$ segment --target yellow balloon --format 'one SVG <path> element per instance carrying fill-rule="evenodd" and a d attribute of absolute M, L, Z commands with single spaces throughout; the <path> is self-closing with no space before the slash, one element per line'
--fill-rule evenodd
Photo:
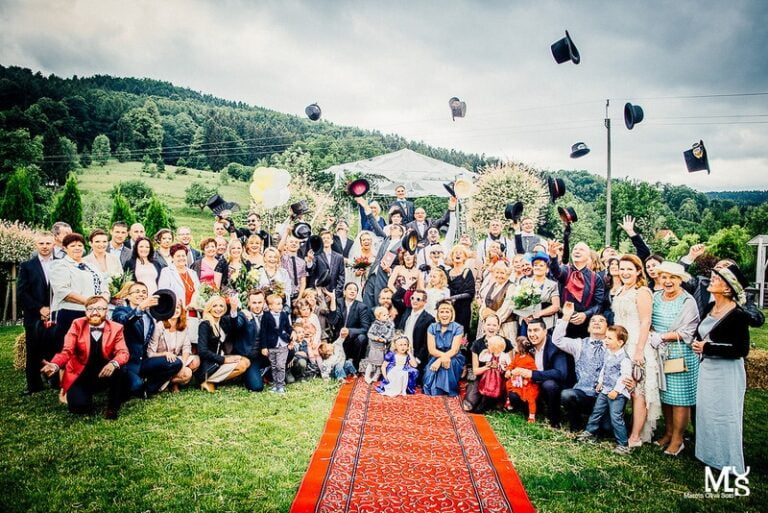
<path fill-rule="evenodd" d="M 255 182 L 250 184 L 249 190 L 252 200 L 257 203 L 261 203 L 263 200 L 263 193 L 265 189 L 261 186 Z"/>
<path fill-rule="evenodd" d="M 274 181 L 275 175 L 275 168 L 260 167 L 254 170 L 252 182 L 260 187 L 264 189 L 271 187 Z"/>

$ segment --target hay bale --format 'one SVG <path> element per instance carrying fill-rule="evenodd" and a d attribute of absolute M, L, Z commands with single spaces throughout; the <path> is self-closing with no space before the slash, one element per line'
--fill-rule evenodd
<path fill-rule="evenodd" d="M 768 389 L 768 351 L 764 350 L 752 349 L 746 359 L 745 363 L 747 379 L 747 386 L 750 388 Z"/>
<path fill-rule="evenodd" d="M 14 369 L 19 370 L 24 370 L 26 363 L 26 340 L 25 333 L 22 333 L 16 337 L 14 345 L 14 356 L 13 363 Z"/>

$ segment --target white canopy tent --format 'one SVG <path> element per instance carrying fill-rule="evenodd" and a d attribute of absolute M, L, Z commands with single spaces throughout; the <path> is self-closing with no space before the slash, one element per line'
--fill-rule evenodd
<path fill-rule="evenodd" d="M 765 306 L 766 276 L 766 271 L 768 268 L 768 235 L 759 235 L 747 242 L 748 245 L 757 246 L 756 273 L 756 287 L 758 291 L 757 303 L 761 309 Z"/>
<path fill-rule="evenodd" d="M 376 180 L 376 189 L 378 194 L 394 196 L 394 189 L 399 183 L 406 187 L 408 197 L 420 197 L 432 195 L 443 197 L 450 196 L 442 185 L 462 177 L 473 181 L 474 174 L 466 169 L 420 154 L 409 149 L 403 149 L 391 153 L 368 159 L 332 166 L 324 171 L 334 175 L 337 185 L 344 180 L 345 173 L 353 173 L 363 175 L 378 175 L 386 180 Z"/>

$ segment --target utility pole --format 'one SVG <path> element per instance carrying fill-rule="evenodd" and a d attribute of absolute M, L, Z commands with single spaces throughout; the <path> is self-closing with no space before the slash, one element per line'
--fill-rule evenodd
<path fill-rule="evenodd" d="M 611 197 L 611 121 L 608 114 L 609 102 L 611 101 L 607 98 L 605 107 L 606 113 L 604 122 L 607 132 L 607 166 L 606 211 L 605 238 L 605 246 L 609 246 L 611 243 L 611 205 L 612 201 Z"/>

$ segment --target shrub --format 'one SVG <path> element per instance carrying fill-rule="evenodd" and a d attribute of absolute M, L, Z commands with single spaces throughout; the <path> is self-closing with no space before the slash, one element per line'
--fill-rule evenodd
<path fill-rule="evenodd" d="M 35 248 L 35 244 L 36 236 L 35 232 L 25 225 L 21 223 L 2 220 L 0 223 L 0 262 L 15 263 L 19 263 L 28 260 Z"/>
<path fill-rule="evenodd" d="M 209 198 L 218 192 L 217 188 L 213 187 L 209 187 L 199 182 L 194 182 L 185 189 L 185 203 L 191 207 L 197 207 L 203 210 Z"/>

